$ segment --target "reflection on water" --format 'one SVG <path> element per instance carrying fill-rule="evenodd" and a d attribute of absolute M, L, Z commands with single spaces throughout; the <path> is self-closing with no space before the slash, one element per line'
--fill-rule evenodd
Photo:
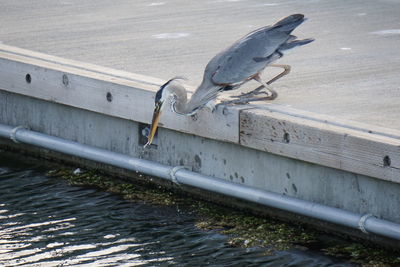
<path fill-rule="evenodd" d="M 123 200 L 118 196 L 92 189 L 68 186 L 65 181 L 44 176 L 46 168 L 37 163 L 29 163 L 18 161 L 10 157 L 6 158 L 0 156 L 0 265 L 11 266 L 68 266 L 72 265 L 87 266 L 163 266 L 168 265 L 191 266 L 324 266 L 345 266 L 319 254 L 294 250 L 278 252 L 273 255 L 265 255 L 263 248 L 239 248 L 230 246 L 226 236 L 210 231 L 206 232 L 194 227 L 195 215 L 170 207 L 133 203 Z"/>

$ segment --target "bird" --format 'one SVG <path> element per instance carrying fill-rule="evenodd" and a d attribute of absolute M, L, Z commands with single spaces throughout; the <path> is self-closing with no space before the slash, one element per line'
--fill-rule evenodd
<path fill-rule="evenodd" d="M 283 18 L 274 24 L 269 26 L 264 26 L 249 33 L 213 57 L 206 66 L 202 81 L 189 100 L 188 99 L 186 90 L 180 81 L 183 77 L 175 77 L 169 80 L 159 88 L 155 96 L 155 105 L 148 140 L 145 147 L 152 143 L 155 135 L 162 110 L 169 98 L 172 109 L 175 113 L 188 116 L 194 115 L 198 110 L 202 108 L 209 102 L 215 99 L 220 92 L 233 90 L 239 87 L 243 84 L 251 80 L 259 82 L 261 86 L 248 93 L 237 96 L 235 100 L 224 102 L 221 104 L 237 104 L 260 100 L 272 100 L 277 97 L 277 93 L 269 85 L 290 72 L 290 65 L 272 64 L 272 63 L 285 55 L 285 53 L 293 48 L 307 44 L 315 40 L 311 38 L 300 40 L 290 33 L 307 19 L 303 14 L 294 14 Z M 261 79 L 260 74 L 267 66 L 279 67 L 285 70 L 267 82 L 265 82 Z M 256 94 L 265 93 L 266 97 L 253 98 Z M 259 92 L 265 87 L 266 92 Z"/>

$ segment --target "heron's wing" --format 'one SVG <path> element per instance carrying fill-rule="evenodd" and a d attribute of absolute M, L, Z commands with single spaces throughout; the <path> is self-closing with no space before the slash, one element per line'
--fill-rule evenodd
<path fill-rule="evenodd" d="M 280 48 L 289 49 L 297 45 L 301 45 L 304 43 L 293 43 L 297 37 L 289 34 L 305 20 L 303 15 L 299 14 L 295 14 L 287 17 L 270 26 L 263 27 L 250 33 L 236 42 L 231 46 L 218 54 L 208 63 L 205 69 L 203 80 L 190 99 L 186 106 L 188 113 L 201 107 L 211 100 L 215 98 L 219 92 L 228 86 L 232 86 L 239 85 L 259 72 L 272 62 L 282 56 Z M 285 45 L 290 43 L 293 45 Z"/>
<path fill-rule="evenodd" d="M 279 51 L 279 47 L 287 42 L 297 38 L 289 34 L 304 21 L 304 15 L 296 14 L 285 18 L 270 26 L 263 27 L 250 33 L 236 42 L 231 46 L 215 56 L 209 63 L 206 68 L 206 72 L 213 72 L 212 81 L 217 84 L 239 84 L 255 75 L 265 68 L 267 65 L 281 57 L 282 55 Z"/>

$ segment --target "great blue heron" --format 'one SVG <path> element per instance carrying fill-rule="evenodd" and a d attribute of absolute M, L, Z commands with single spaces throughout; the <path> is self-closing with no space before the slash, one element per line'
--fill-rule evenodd
<path fill-rule="evenodd" d="M 250 80 L 255 80 L 263 85 L 249 93 L 241 95 L 237 100 L 229 101 L 229 103 L 243 103 L 256 100 L 265 99 L 274 99 L 277 95 L 275 91 L 271 88 L 268 85 L 290 72 L 290 66 L 284 65 L 270 64 L 282 57 L 285 52 L 297 46 L 304 45 L 313 41 L 315 39 L 308 39 L 298 40 L 290 33 L 305 20 L 304 15 L 300 14 L 294 14 L 280 20 L 273 25 L 260 28 L 248 34 L 212 58 L 205 68 L 202 84 L 201 83 L 188 102 L 187 97 L 187 91 L 178 80 L 180 78 L 173 78 L 159 88 L 155 97 L 155 107 L 153 115 L 152 123 L 146 146 L 152 143 L 158 124 L 162 108 L 167 99 L 171 97 L 171 106 L 174 112 L 183 115 L 192 115 L 210 101 L 216 98 L 219 92 L 235 89 L 244 83 Z M 262 81 L 260 74 L 268 65 L 276 67 L 283 67 L 284 71 L 267 82 Z M 256 95 L 261 88 L 265 88 L 270 92 L 266 97 L 254 99 L 249 97 Z"/>

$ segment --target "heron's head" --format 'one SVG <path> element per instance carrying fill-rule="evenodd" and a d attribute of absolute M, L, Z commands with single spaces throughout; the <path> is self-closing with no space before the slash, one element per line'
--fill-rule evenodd
<path fill-rule="evenodd" d="M 148 135 L 148 141 L 145 145 L 145 147 L 151 144 L 155 135 L 158 125 L 162 109 L 164 106 L 165 101 L 168 96 L 165 88 L 166 88 L 168 84 L 171 80 L 164 84 L 163 84 L 157 92 L 155 96 L 155 105 L 153 113 L 152 121 L 150 131 Z"/>
<path fill-rule="evenodd" d="M 176 89 L 176 80 L 185 80 L 185 78 L 181 77 L 174 77 L 161 86 L 159 90 L 157 92 L 155 96 L 155 106 L 153 114 L 152 122 L 150 130 L 148 137 L 148 141 L 145 146 L 145 147 L 151 144 L 155 135 L 158 125 L 161 113 L 162 110 L 165 105 L 165 103 L 170 96 L 174 95 L 173 88 L 174 86 Z M 172 99 L 172 108 L 174 104 L 176 99 L 176 95 Z"/>

